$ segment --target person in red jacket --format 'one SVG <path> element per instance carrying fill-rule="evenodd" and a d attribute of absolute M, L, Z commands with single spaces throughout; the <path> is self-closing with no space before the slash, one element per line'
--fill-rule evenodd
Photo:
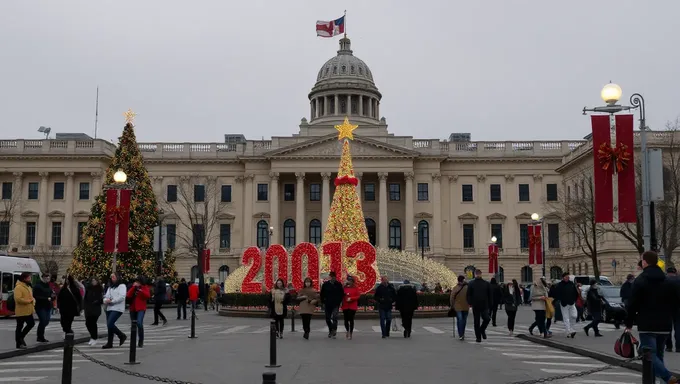
<path fill-rule="evenodd" d="M 147 302 L 150 297 L 150 291 L 145 278 L 141 276 L 138 276 L 129 290 L 126 295 L 127 299 L 129 299 L 130 304 L 129 308 L 131 320 L 137 320 L 138 336 L 138 347 L 143 348 L 144 335 L 143 324 L 144 315 L 147 308 Z"/>
<path fill-rule="evenodd" d="M 191 282 L 188 288 L 189 292 L 189 299 L 191 303 L 191 305 L 192 311 L 196 309 L 197 303 L 199 296 L 199 288 L 198 284 Z"/>
<path fill-rule="evenodd" d="M 347 281 L 344 287 L 344 296 L 341 308 L 343 312 L 344 323 L 346 331 L 346 338 L 351 340 L 352 338 L 354 327 L 354 319 L 358 306 L 358 301 L 360 297 L 360 291 L 355 285 L 354 277 L 348 275 Z"/>

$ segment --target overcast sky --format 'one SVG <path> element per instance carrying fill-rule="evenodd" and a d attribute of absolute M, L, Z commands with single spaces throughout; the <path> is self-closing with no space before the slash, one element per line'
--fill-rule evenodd
<path fill-rule="evenodd" d="M 0 5 L 0 138 L 39 138 L 38 126 L 51 126 L 53 132 L 81 132 L 94 135 L 95 89 L 100 88 L 99 137 L 110 140 L 118 138 L 124 122 L 122 114 L 128 107 L 137 112 L 138 141 L 222 142 L 224 133 L 244 133 L 248 139 L 295 134 L 301 118 L 310 116 L 307 96 L 323 63 L 337 53 L 339 37 L 328 39 L 315 37 L 315 21 L 339 18 L 347 8 L 347 29 L 354 53 L 368 64 L 383 95 L 381 110 L 393 134 L 445 139 L 452 132 L 471 132 L 473 140 L 579 139 L 591 131 L 588 117 L 581 116 L 581 108 L 601 104 L 599 89 L 610 80 L 623 86 L 625 102 L 632 92 L 641 92 L 646 99 L 648 123 L 654 130 L 680 115 L 679 28 L 680 0 L 570 1 L 509 0 L 467 1 L 436 0 L 410 1 L 368 0 L 323 1 L 205 0 L 187 1 L 165 0 L 1 0 Z"/>

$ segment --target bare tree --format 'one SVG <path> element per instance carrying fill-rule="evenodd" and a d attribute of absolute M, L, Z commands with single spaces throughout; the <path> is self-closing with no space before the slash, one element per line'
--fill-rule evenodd
<path fill-rule="evenodd" d="M 32 252 L 33 257 L 38 263 L 42 272 L 47 273 L 51 276 L 57 276 L 59 272 L 59 266 L 66 260 L 68 253 L 61 248 L 46 246 L 40 246 L 34 248 Z"/>

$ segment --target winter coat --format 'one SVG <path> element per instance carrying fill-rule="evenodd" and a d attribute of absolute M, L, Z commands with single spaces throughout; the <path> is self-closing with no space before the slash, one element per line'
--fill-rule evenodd
<path fill-rule="evenodd" d="M 418 296 L 414 286 L 410 284 L 404 284 L 397 289 L 396 308 L 399 312 L 409 313 L 413 313 L 418 307 Z"/>
<path fill-rule="evenodd" d="M 476 278 L 468 284 L 467 297 L 467 301 L 469 302 L 473 309 L 490 309 L 493 303 L 492 291 L 490 283 L 480 278 Z"/>
<path fill-rule="evenodd" d="M 84 313 L 86 317 L 97 317 L 101 315 L 101 307 L 103 303 L 103 290 L 100 284 L 95 286 L 91 285 L 86 289 L 84 300 Z"/>
<path fill-rule="evenodd" d="M 129 312 L 139 312 L 147 310 L 147 302 L 150 297 L 150 291 L 148 286 L 144 285 L 134 286 L 134 285 L 127 291 L 126 298 L 130 300 Z"/>
<path fill-rule="evenodd" d="M 587 292 L 586 299 L 586 303 L 588 310 L 591 314 L 594 313 L 601 313 L 603 305 L 602 300 L 603 297 L 598 284 L 594 285 L 591 285 Z"/>
<path fill-rule="evenodd" d="M 516 310 L 522 303 L 522 294 L 521 290 L 517 287 L 513 287 L 513 293 L 510 292 L 511 284 L 508 284 L 503 291 L 503 302 L 505 305 L 506 310 L 512 310 L 513 305 Z"/>
<path fill-rule="evenodd" d="M 680 305 L 680 286 L 673 281 L 667 279 L 662 269 L 656 265 L 645 267 L 641 274 L 636 278 L 633 284 L 631 299 L 627 309 L 626 327 L 631 328 L 634 322 L 636 322 L 640 333 L 648 332 L 659 333 L 670 333 L 672 328 L 672 321 L 673 315 Z"/>
<path fill-rule="evenodd" d="M 626 303 L 630 300 L 632 293 L 632 288 L 633 282 L 629 281 L 627 281 L 621 286 L 620 291 L 620 296 L 623 302 Z"/>
<path fill-rule="evenodd" d="M 374 295 L 375 300 L 379 309 L 384 310 L 391 310 L 396 299 L 396 292 L 394 286 L 390 284 L 385 285 L 381 283 L 376 289 Z"/>
<path fill-rule="evenodd" d="M 110 303 L 106 306 L 105 311 L 119 312 L 123 313 L 125 310 L 126 286 L 122 283 L 115 286 L 110 286 L 107 290 L 105 295 L 105 299 L 109 299 Z"/>
<path fill-rule="evenodd" d="M 320 299 L 324 306 L 331 308 L 335 308 L 339 307 L 342 303 L 344 295 L 344 289 L 341 283 L 337 281 L 328 280 L 323 283 L 320 292 Z"/>
<path fill-rule="evenodd" d="M 467 298 L 468 286 L 466 282 L 461 283 L 463 284 L 459 283 L 451 292 L 450 297 L 450 304 L 456 312 L 465 312 L 469 311 L 470 305 Z"/>
<path fill-rule="evenodd" d="M 19 317 L 28 316 L 32 316 L 34 312 L 34 307 L 35 301 L 33 297 L 32 288 L 30 284 L 25 283 L 21 281 L 17 281 L 13 292 L 15 303 L 15 316 Z"/>
<path fill-rule="evenodd" d="M 674 276 L 667 276 L 667 280 L 676 287 L 676 290 L 680 288 L 680 276 L 676 275 Z M 680 319 L 680 305 L 676 307 L 676 310 L 674 315 L 674 319 Z"/>
<path fill-rule="evenodd" d="M 495 283 L 489 283 L 490 285 L 492 296 L 492 307 L 496 307 L 500 304 L 502 303 L 502 298 L 503 296 L 502 289 L 499 284 Z"/>
<path fill-rule="evenodd" d="M 197 301 L 199 297 L 199 288 L 198 284 L 191 284 L 188 288 L 188 296 L 190 301 Z"/>
<path fill-rule="evenodd" d="M 70 315 L 71 316 L 79 316 L 81 312 L 82 308 L 82 297 L 80 293 L 80 290 L 77 285 L 71 285 L 67 283 L 61 289 L 57 298 L 57 304 L 59 311 L 62 316 Z"/>
<path fill-rule="evenodd" d="M 178 285 L 175 300 L 176 298 L 176 302 L 183 302 L 187 300 L 189 296 L 189 292 L 187 283 L 183 282 L 185 283 L 181 283 Z"/>
<path fill-rule="evenodd" d="M 166 300 L 167 289 L 166 284 L 164 280 L 160 279 L 155 285 L 154 294 L 154 301 L 157 302 L 164 303 Z"/>
<path fill-rule="evenodd" d="M 312 286 L 299 290 L 297 298 L 299 301 L 298 314 L 312 314 L 314 313 L 319 302 L 319 295 Z M 304 297 L 301 299 L 299 298 Z"/>
<path fill-rule="evenodd" d="M 546 310 L 546 304 L 545 300 L 541 300 L 540 297 L 548 297 L 548 289 L 540 282 L 534 284 L 531 290 L 531 310 Z"/>
<path fill-rule="evenodd" d="M 291 296 L 285 289 L 281 290 L 277 289 L 273 289 L 270 293 L 269 303 L 269 307 L 270 315 L 272 318 L 278 315 L 285 317 L 287 316 L 287 307 L 290 301 Z M 277 291 L 284 291 L 280 301 L 277 303 L 275 300 Z M 281 305 L 280 311 L 282 312 L 278 313 L 276 309 L 277 304 Z"/>
<path fill-rule="evenodd" d="M 48 283 L 40 281 L 32 289 L 35 300 L 35 309 L 52 309 L 52 302 L 50 299 L 52 298 L 53 292 Z"/>
<path fill-rule="evenodd" d="M 575 284 L 571 281 L 567 281 L 562 280 L 558 284 L 554 286 L 555 288 L 553 296 L 556 301 L 559 301 L 562 306 L 572 305 L 576 304 L 578 296 L 578 292 Z"/>
<path fill-rule="evenodd" d="M 358 301 L 361 295 L 359 289 L 355 286 L 351 287 L 346 285 L 344 288 L 344 296 L 341 307 L 342 310 L 352 310 L 356 311 L 358 308 Z"/>

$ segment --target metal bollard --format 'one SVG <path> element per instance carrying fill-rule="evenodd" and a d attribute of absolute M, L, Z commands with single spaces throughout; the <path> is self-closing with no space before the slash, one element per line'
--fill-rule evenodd
<path fill-rule="evenodd" d="M 195 334 L 195 321 L 196 319 L 195 310 L 192 304 L 191 317 L 191 335 L 188 337 L 191 339 L 196 339 L 197 337 Z"/>
<path fill-rule="evenodd" d="M 276 374 L 272 372 L 267 372 L 262 374 L 263 377 L 262 384 L 276 384 Z"/>
<path fill-rule="evenodd" d="M 270 368 L 277 368 L 281 366 L 277 364 L 277 360 L 276 341 L 277 337 L 276 332 L 276 321 L 272 320 L 270 324 L 270 363 L 265 367 Z"/>
<path fill-rule="evenodd" d="M 136 361 L 137 334 L 138 327 L 137 320 L 133 319 L 131 322 L 131 332 L 130 343 L 129 358 L 129 362 L 123 364 L 130 365 L 135 365 L 140 363 Z"/>
<path fill-rule="evenodd" d="M 291 332 L 296 332 L 295 327 L 295 309 L 292 309 L 291 312 Z"/>
<path fill-rule="evenodd" d="M 65 338 L 64 347 L 63 361 L 62 370 L 62 384 L 72 384 L 72 371 L 73 359 L 74 337 L 74 333 L 67 333 Z"/>
<path fill-rule="evenodd" d="M 654 372 L 652 362 L 652 356 L 653 350 L 646 348 L 641 349 L 642 357 L 642 384 L 655 384 L 655 379 Z"/>

